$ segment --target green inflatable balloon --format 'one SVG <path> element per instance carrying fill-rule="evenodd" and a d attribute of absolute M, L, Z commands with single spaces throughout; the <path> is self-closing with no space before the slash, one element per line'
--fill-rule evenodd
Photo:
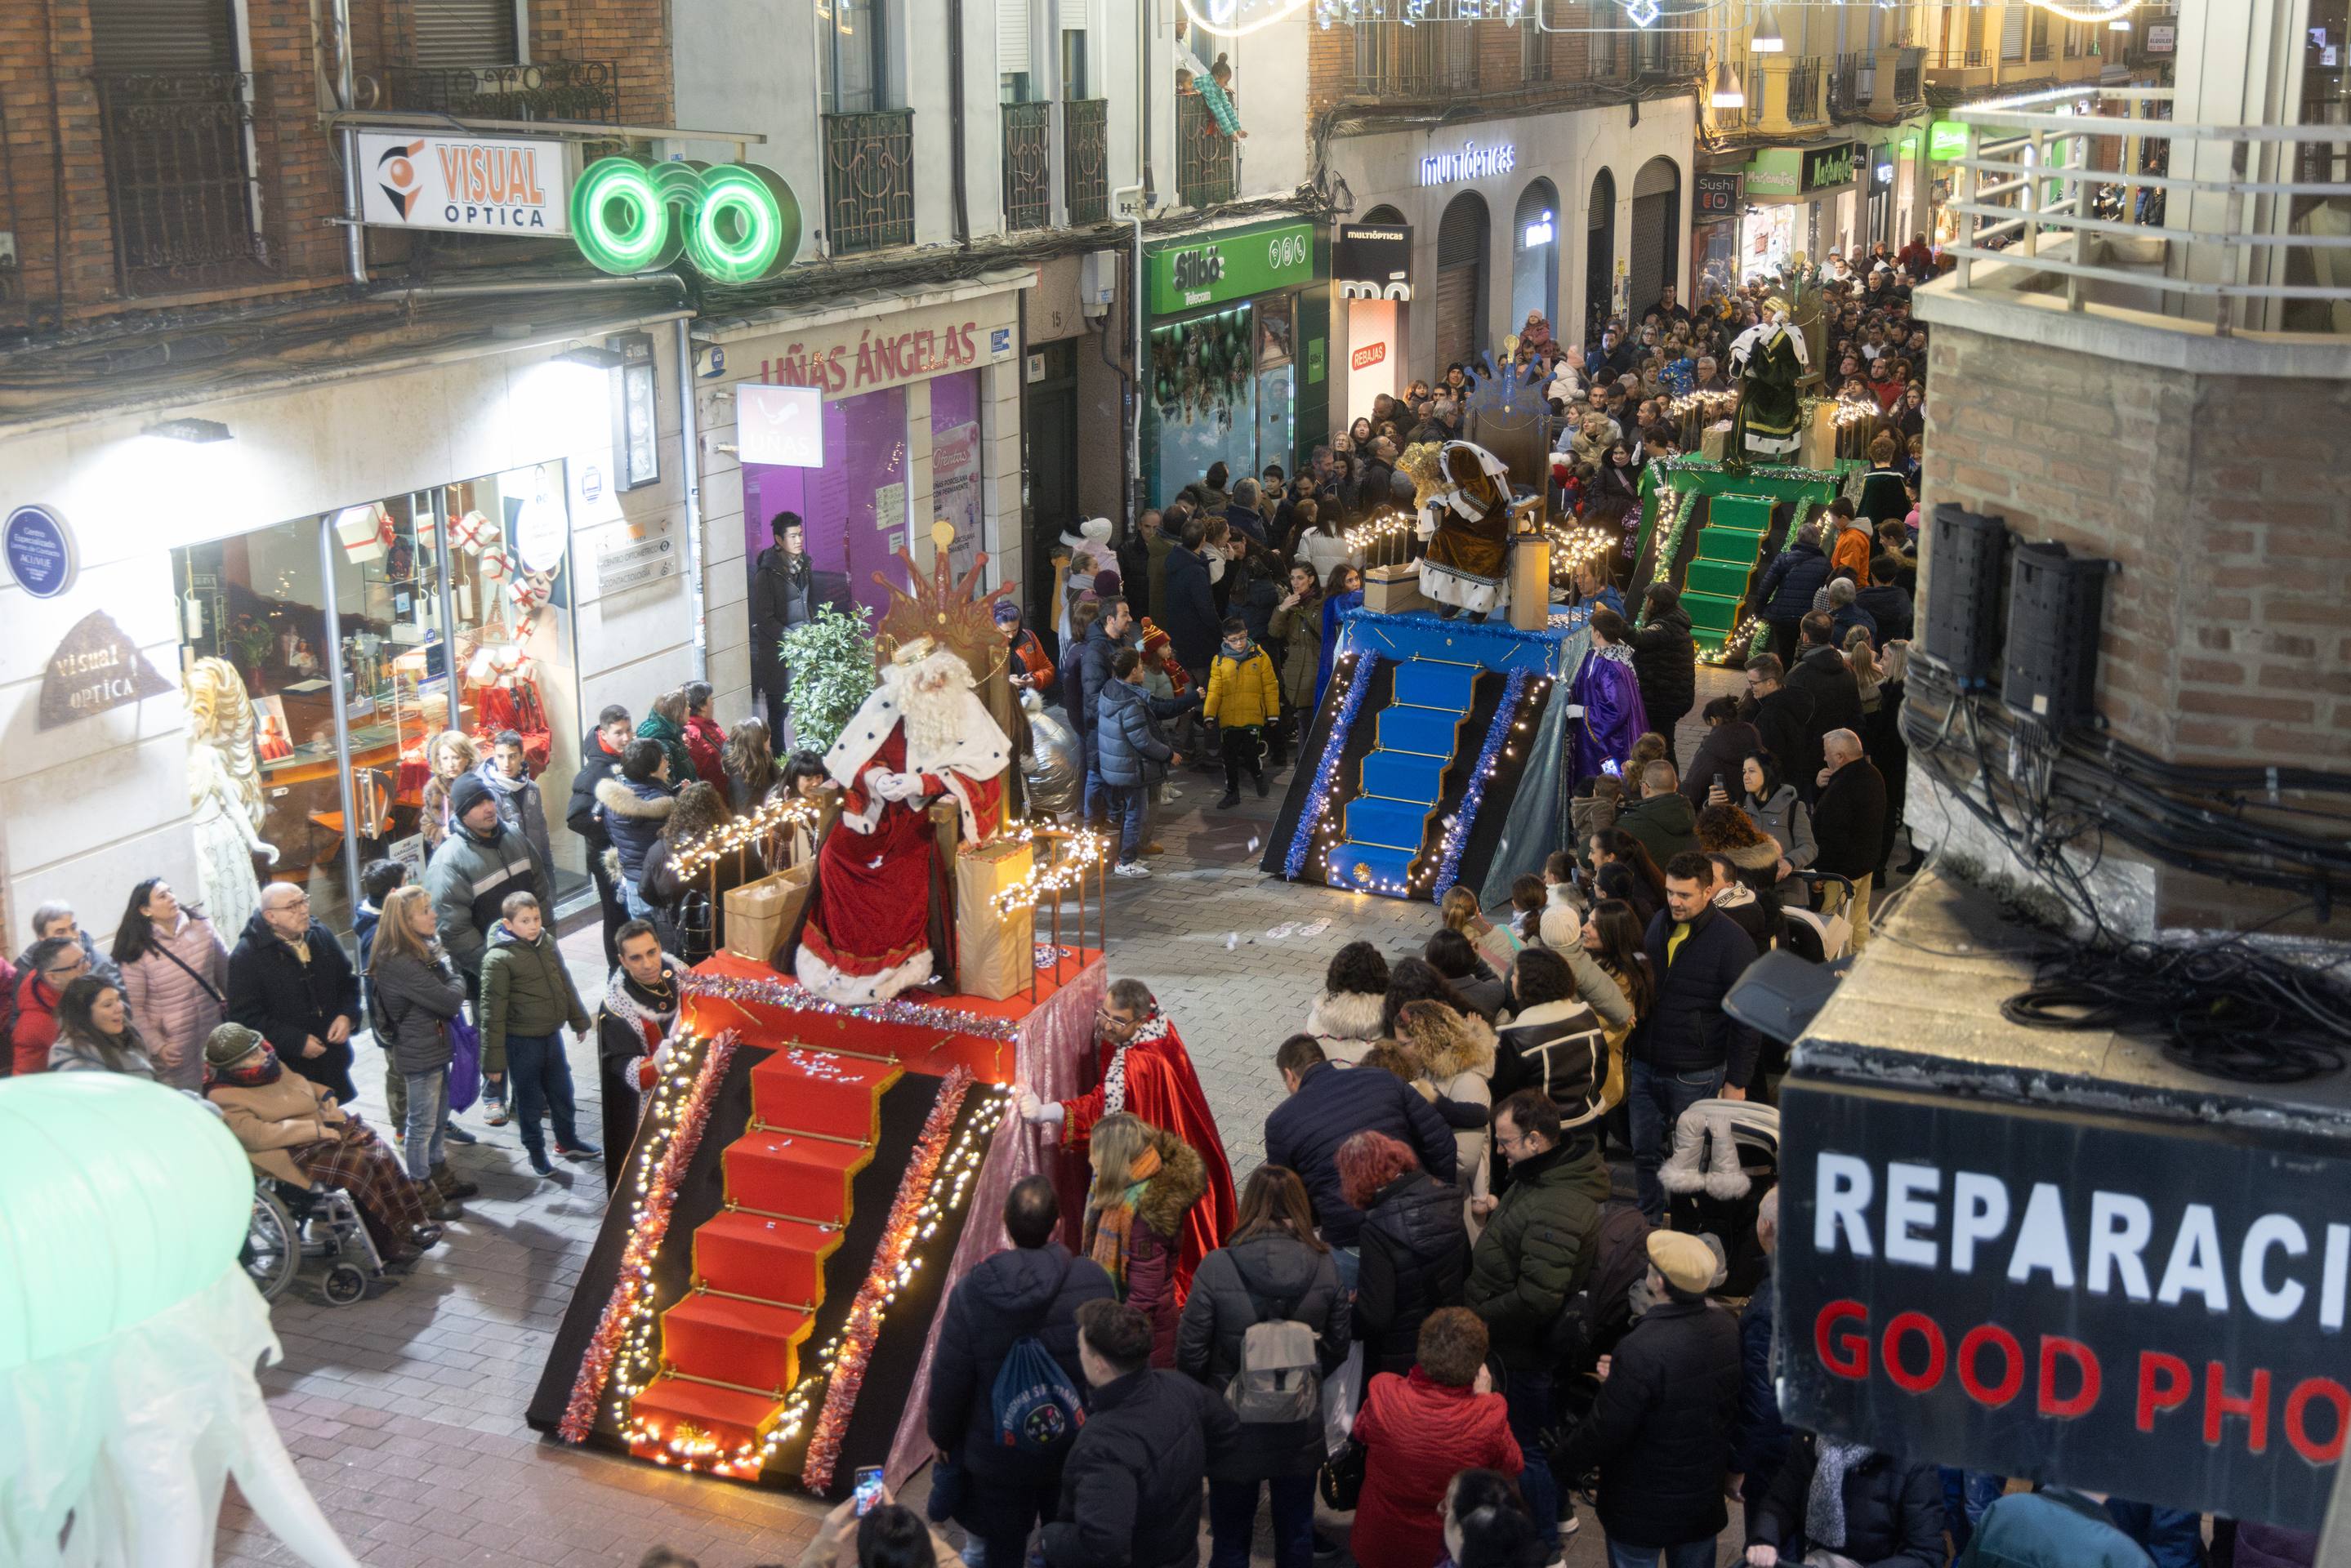
<path fill-rule="evenodd" d="M 141 1080 L 96 1072 L 30 1075 L 0 1085 L 0 1372 L 96 1345 L 210 1286 L 235 1263 L 253 1207 L 254 1178 L 243 1148 L 216 1116 L 185 1095 Z"/>

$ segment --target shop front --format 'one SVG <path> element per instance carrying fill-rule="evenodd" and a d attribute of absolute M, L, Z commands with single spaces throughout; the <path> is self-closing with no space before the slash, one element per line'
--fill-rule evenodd
<path fill-rule="evenodd" d="M 1760 148 L 1741 171 L 1747 205 L 1739 231 L 1739 280 L 1787 270 L 1798 255 L 1814 261 L 1832 249 L 1845 254 L 1863 244 L 1861 185 L 1867 171 L 1868 149 L 1859 142 L 1841 141 L 1822 146 Z"/>
<path fill-rule="evenodd" d="M 1330 276 L 1313 223 L 1297 219 L 1201 232 L 1144 247 L 1145 301 L 1150 312 L 1143 379 L 1142 452 L 1146 504 L 1161 506 L 1221 461 L 1235 478 L 1258 475 L 1268 463 L 1294 472 L 1301 450 L 1322 440 L 1328 400 L 1327 300 L 1301 295 Z"/>
<path fill-rule="evenodd" d="M 1694 301 L 1730 288 L 1739 281 L 1740 235 L 1743 202 L 1741 171 L 1736 166 L 1697 173 L 1692 205 L 1692 241 L 1690 265 Z"/>
<path fill-rule="evenodd" d="M 405 862 L 417 876 L 443 827 L 425 785 L 452 731 L 486 761 L 498 734 L 517 732 L 544 806 L 559 895 L 587 887 L 583 846 L 560 826 L 584 732 L 605 701 L 644 702 L 694 674 L 693 641 L 670 317 L 582 324 L 575 337 L 312 389 L 187 409 L 169 422 L 96 421 L 1 448 L 15 482 L 74 521 L 83 567 L 57 598 L 31 602 L 13 586 L 0 606 L 35 642 L 82 640 L 99 618 L 162 678 L 146 701 L 73 717 L 42 742 L 48 767 L 9 786 L 10 888 L 16 907 L 62 894 L 99 921 L 136 880 L 159 875 L 207 909 L 233 944 L 266 879 L 299 883 L 330 930 L 350 930 L 358 868 L 379 857 Z"/>
<path fill-rule="evenodd" d="M 880 610 L 889 600 L 875 574 L 903 584 L 899 551 L 932 564 L 931 524 L 943 518 L 955 528 L 948 561 L 961 574 L 987 556 L 990 582 L 1019 583 L 1026 553 L 1020 535 L 1020 292 L 1035 275 L 1023 269 L 967 286 L 796 317 L 785 311 L 701 330 L 697 337 L 697 408 L 716 454 L 705 467 L 705 488 L 715 576 L 730 604 L 713 609 L 712 680 L 722 698 L 762 691 L 778 667 L 764 648 L 755 659 L 751 607 L 760 555 L 771 546 L 778 516 L 799 516 L 818 597 L 841 606 Z"/>

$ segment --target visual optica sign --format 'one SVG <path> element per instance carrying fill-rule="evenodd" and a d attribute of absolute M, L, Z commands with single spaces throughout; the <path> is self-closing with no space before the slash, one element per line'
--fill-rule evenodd
<path fill-rule="evenodd" d="M 660 270 L 684 255 L 698 272 L 718 283 L 744 284 L 771 275 L 792 263 L 802 234 L 800 209 L 791 189 L 774 171 L 753 164 L 706 165 L 683 161 L 658 162 L 613 155 L 585 168 L 572 188 L 569 203 L 570 228 L 580 252 L 597 269 L 621 275 Z"/>
<path fill-rule="evenodd" d="M 464 137 L 419 131 L 360 132 L 357 138 L 362 222 L 374 225 L 539 236 L 561 235 L 569 232 L 569 187 L 565 143 L 552 139 Z"/>

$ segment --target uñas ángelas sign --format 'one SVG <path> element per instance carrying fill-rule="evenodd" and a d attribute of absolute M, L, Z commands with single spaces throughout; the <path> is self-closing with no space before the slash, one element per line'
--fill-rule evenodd
<path fill-rule="evenodd" d="M 2345 1327 L 2351 1268 L 2351 1160 L 2273 1133 L 1977 1104 L 1900 1091 L 1792 1080 L 1785 1087 L 1775 1365 L 1787 1419 L 1927 1462 L 2055 1482 L 2170 1507 L 2317 1531 L 2351 1424 Z"/>

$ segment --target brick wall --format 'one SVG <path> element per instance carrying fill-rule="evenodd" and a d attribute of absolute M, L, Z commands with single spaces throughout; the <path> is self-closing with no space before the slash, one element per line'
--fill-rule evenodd
<path fill-rule="evenodd" d="M 0 287 L 0 328 L 27 325 L 43 331 L 57 322 L 132 306 L 272 295 L 340 281 L 342 271 L 342 232 L 328 221 L 340 213 L 340 181 L 319 116 L 318 56 L 308 0 L 246 0 L 247 42 L 259 91 L 255 130 L 260 185 L 275 264 L 267 281 L 125 296 L 118 280 L 99 104 L 94 85 L 88 0 L 21 0 L 0 7 L 0 129 L 7 155 L 0 163 L 0 225 L 15 233 L 20 264 L 13 286 Z M 668 0 L 531 0 L 533 57 L 617 61 L 623 122 L 667 125 L 673 114 Z M 362 76 L 413 57 L 413 0 L 354 5 L 354 56 Z M 380 265 L 403 259 L 409 242 L 395 234 L 371 237 L 371 256 Z"/>
<path fill-rule="evenodd" d="M 2100 711 L 2116 735 L 2167 760 L 2186 763 L 2270 763 L 2351 773 L 2351 484 L 2342 457 L 2342 431 L 2351 428 L 2351 383 L 2153 369 L 1944 325 L 1934 327 L 1922 501 L 1928 518 L 1939 502 L 2005 517 L 2015 535 L 2116 560 L 2123 569 L 2109 582 L 2097 695 Z M 2158 918 L 2168 924 L 2227 924 L 2276 903 L 2198 879 L 2158 875 Z"/>

